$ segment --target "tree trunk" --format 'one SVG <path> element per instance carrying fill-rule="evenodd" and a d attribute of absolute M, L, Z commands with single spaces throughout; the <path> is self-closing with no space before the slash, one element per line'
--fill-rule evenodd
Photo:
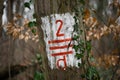
<path fill-rule="evenodd" d="M 0 0 L 0 40 L 2 36 L 2 19 L 3 11 L 4 5 L 3 7 L 4 0 Z"/>
<path fill-rule="evenodd" d="M 12 37 L 11 36 L 7 36 L 9 37 L 9 42 L 8 51 L 8 55 L 7 53 L 8 57 L 8 62 L 7 60 L 8 68 L 7 66 L 8 70 L 8 79 L 11 80 L 11 75 L 12 77 L 11 72 L 11 67 L 13 62 L 14 48 L 14 41 Z M 7 3 L 7 20 L 8 22 L 12 22 L 13 20 L 13 10 L 14 0 L 8 0 Z"/>
<path fill-rule="evenodd" d="M 70 13 L 74 11 L 73 10 L 76 4 L 76 0 L 72 1 L 74 0 L 35 0 L 35 11 L 37 19 L 38 26 L 40 39 L 40 53 L 42 54 L 43 62 L 44 72 L 45 76 L 45 80 L 80 80 L 80 69 L 73 67 L 75 68 L 71 67 L 73 68 L 68 68 L 65 70 L 55 69 L 51 69 L 48 64 L 48 60 L 46 51 L 45 47 L 46 48 L 44 40 L 44 36 L 42 28 L 40 27 L 42 23 L 41 18 L 42 17 L 46 16 L 50 16 L 52 14 L 60 14 L 68 12 Z"/>

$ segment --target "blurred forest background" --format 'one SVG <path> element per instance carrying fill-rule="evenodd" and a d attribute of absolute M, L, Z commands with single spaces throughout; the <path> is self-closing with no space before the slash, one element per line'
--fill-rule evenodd
<path fill-rule="evenodd" d="M 120 0 L 67 0 L 0 0 L 0 80 L 120 80 L 120 66 L 119 62 L 120 50 L 120 25 L 119 27 L 120 21 Z M 75 7 L 78 7 L 82 5 L 75 5 L 81 2 L 80 4 L 84 5 L 85 10 L 84 11 L 84 15 L 82 15 L 84 24 L 87 26 L 86 33 L 86 39 L 91 41 L 92 46 L 91 53 L 94 58 L 95 59 L 92 58 L 93 62 L 90 63 L 91 65 L 96 67 L 98 71 L 100 78 L 101 79 L 95 79 L 91 78 L 89 79 L 81 78 L 80 73 L 81 75 L 82 71 L 80 68 L 68 68 L 65 71 L 56 69 L 51 70 L 48 64 L 47 56 L 45 50 L 45 44 L 43 38 L 43 33 L 41 27 L 40 28 L 41 22 L 41 17 L 56 13 L 75 12 Z M 33 26 L 38 26 L 36 27 L 31 27 Z M 84 2 L 83 4 L 81 3 Z M 89 22 L 92 21 L 94 22 Z M 98 27 L 93 27 L 96 26 Z M 96 32 L 91 32 L 94 31 Z"/>

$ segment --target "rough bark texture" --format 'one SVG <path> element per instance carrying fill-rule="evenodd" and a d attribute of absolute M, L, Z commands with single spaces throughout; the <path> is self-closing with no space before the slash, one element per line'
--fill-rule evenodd
<path fill-rule="evenodd" d="M 72 12 L 74 7 L 75 7 L 76 1 L 70 0 L 35 0 L 35 12 L 37 15 L 37 21 L 39 30 L 40 34 L 39 32 L 40 38 L 40 51 L 42 55 L 43 59 L 43 63 L 45 76 L 45 80 L 80 80 L 80 70 L 76 68 L 67 68 L 64 72 L 64 70 L 53 69 L 53 70 L 50 69 L 48 63 L 47 54 L 45 50 L 46 46 L 45 45 L 43 33 L 41 26 L 40 28 L 41 22 L 41 17 L 46 16 L 48 16 L 52 14 L 59 13 Z"/>
<path fill-rule="evenodd" d="M 6 69 L 7 69 L 8 73 L 8 76 L 9 80 L 11 80 L 11 68 L 13 60 L 14 50 L 14 42 L 11 36 L 5 36 L 8 37 L 8 52 L 10 53 L 7 53 L 8 58 L 7 61 L 7 65 L 8 65 Z M 14 0 L 8 0 L 7 3 L 7 20 L 8 22 L 12 22 L 13 20 L 13 6 Z"/>

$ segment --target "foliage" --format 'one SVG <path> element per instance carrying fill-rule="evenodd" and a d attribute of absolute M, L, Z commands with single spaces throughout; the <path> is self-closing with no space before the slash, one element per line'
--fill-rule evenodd
<path fill-rule="evenodd" d="M 92 56 L 90 55 L 91 49 L 91 41 L 86 39 L 86 29 L 84 24 L 80 22 L 84 21 L 83 20 L 82 16 L 83 17 L 84 15 L 82 14 L 86 12 L 84 12 L 85 9 L 84 4 L 85 6 L 85 2 L 84 0 L 80 0 L 77 2 L 81 4 L 81 6 L 77 5 L 79 6 L 75 7 L 75 14 L 74 18 L 75 20 L 75 25 L 73 26 L 74 28 L 74 33 L 76 34 L 73 34 L 74 38 L 73 36 L 74 44 L 73 48 L 74 48 L 76 53 L 75 57 L 79 60 L 79 59 L 83 61 L 80 63 L 78 63 L 78 66 L 83 69 L 83 73 L 82 71 L 83 74 L 81 74 L 81 78 L 84 78 L 88 80 L 100 80 L 99 74 L 96 69 L 96 68 L 90 65 L 89 58 Z"/>
<path fill-rule="evenodd" d="M 36 57 L 37 61 L 41 66 L 42 64 L 42 58 L 39 52 L 38 54 L 37 52 Z"/>
<path fill-rule="evenodd" d="M 16 18 L 12 21 L 14 22 L 9 22 L 8 24 L 4 25 L 5 30 L 6 28 L 6 33 L 11 36 L 15 39 L 21 39 L 25 40 L 26 43 L 28 40 L 32 40 L 36 42 L 40 41 L 39 40 L 38 38 L 40 38 L 38 36 L 37 27 L 34 26 L 36 26 L 36 22 L 32 21 L 34 22 L 30 22 L 29 20 L 23 18 L 21 15 L 17 14 L 18 15 L 14 17 Z M 19 25 L 18 22 L 20 19 L 23 19 L 23 21 L 22 25 Z"/>
<path fill-rule="evenodd" d="M 44 74 L 40 72 L 36 71 L 34 75 L 34 80 L 46 80 L 44 78 Z"/>
<path fill-rule="evenodd" d="M 12 39 L 20 39 L 21 41 L 21 39 L 25 40 L 26 43 L 28 40 L 32 40 L 36 42 L 38 42 L 39 41 L 38 30 L 36 26 L 37 26 L 37 24 L 35 20 L 31 21 L 18 14 L 16 14 L 15 13 L 14 18 L 12 22 L 7 22 L 9 23 L 5 24 L 3 28 L 5 29 L 6 33 L 12 37 L 14 38 Z M 32 0 L 28 1 L 30 2 L 25 2 L 24 5 L 25 9 L 26 8 L 32 9 L 30 7 L 32 3 Z M 22 23 L 20 25 L 19 23 L 22 19 Z M 35 18 L 35 14 L 33 14 L 33 18 Z"/>
<path fill-rule="evenodd" d="M 32 0 L 28 1 L 30 2 L 25 2 L 24 5 L 25 8 L 31 9 L 30 4 L 31 6 Z"/>
<path fill-rule="evenodd" d="M 30 4 L 31 3 L 28 2 L 24 3 L 24 6 L 27 8 L 32 9 L 30 8 Z"/>
<path fill-rule="evenodd" d="M 109 34 L 113 34 L 115 40 L 119 38 L 120 31 L 120 27 L 116 20 L 112 21 L 114 22 L 109 23 L 109 20 L 108 23 L 110 24 L 106 25 L 103 21 L 102 23 L 95 15 L 99 15 L 97 13 L 97 11 L 93 10 L 92 9 L 84 0 L 78 0 L 77 4 L 74 10 L 75 11 L 75 15 L 74 17 L 75 21 L 74 30 L 73 38 L 74 44 L 73 48 L 74 48 L 76 53 L 75 57 L 79 60 L 79 59 L 83 62 L 79 63 L 78 62 L 78 66 L 83 70 L 83 75 L 82 73 L 81 78 L 85 78 L 87 80 L 100 80 L 100 78 L 103 79 L 103 75 L 100 75 L 104 73 L 104 70 L 101 74 L 101 71 L 103 67 L 109 71 L 111 66 L 112 68 L 119 65 L 119 60 L 118 49 L 116 53 L 116 51 L 110 52 L 113 54 L 104 54 L 100 57 L 94 57 L 92 50 L 92 48 L 91 41 L 96 40 L 101 40 L 102 38 L 103 37 L 108 35 Z M 113 69 L 114 73 L 112 75 L 113 77 L 115 72 Z M 118 5 L 119 3 L 117 2 L 116 4 Z M 113 3 L 114 5 L 114 2 Z"/>
<path fill-rule="evenodd" d="M 36 71 L 34 75 L 34 80 L 46 80 L 44 78 L 44 74 L 42 70 L 41 71 L 37 70 Z M 40 54 L 41 53 L 37 53 L 36 55 L 37 63 L 39 63 L 39 64 L 41 68 L 42 62 L 42 58 Z"/>
<path fill-rule="evenodd" d="M 28 27 L 31 27 L 29 28 L 36 26 L 37 26 L 37 25 L 36 21 L 32 21 L 28 23 Z"/>

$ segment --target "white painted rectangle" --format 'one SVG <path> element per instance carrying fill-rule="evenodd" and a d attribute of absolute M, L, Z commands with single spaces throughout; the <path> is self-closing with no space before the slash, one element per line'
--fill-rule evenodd
<path fill-rule="evenodd" d="M 73 26 L 75 23 L 75 22 L 73 17 L 74 16 L 69 13 L 64 13 L 66 14 L 54 14 L 49 16 L 43 17 L 40 19 L 42 20 L 42 24 L 41 26 L 43 30 L 44 34 L 44 38 L 46 45 L 46 50 L 49 62 L 49 64 L 52 69 L 54 68 L 58 68 L 65 69 L 67 67 L 75 66 L 77 67 L 78 62 L 80 62 L 80 60 L 78 61 L 75 57 L 75 52 L 73 48 L 72 49 L 73 43 L 71 39 L 73 31 Z"/>

